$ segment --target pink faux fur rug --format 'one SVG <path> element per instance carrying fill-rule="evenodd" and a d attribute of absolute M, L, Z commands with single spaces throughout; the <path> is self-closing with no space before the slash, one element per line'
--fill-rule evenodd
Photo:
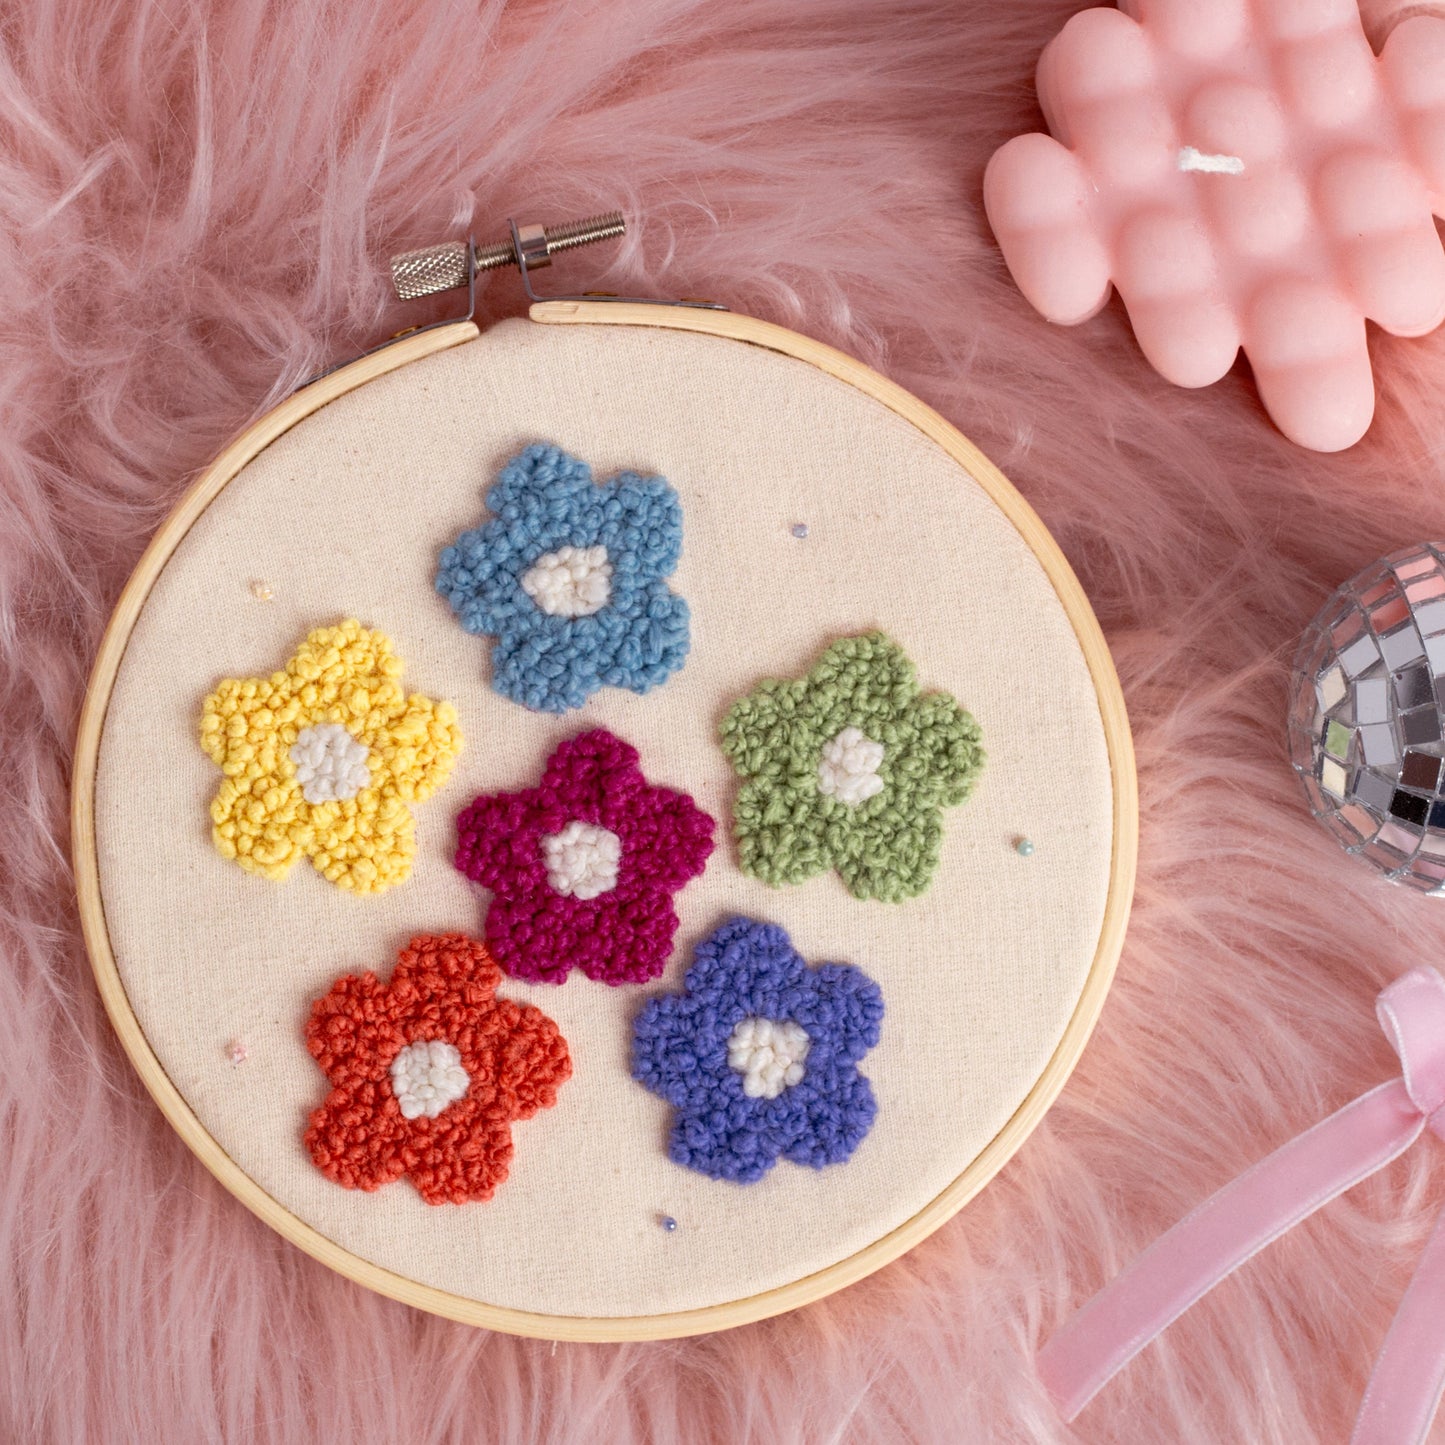
<path fill-rule="evenodd" d="M 981 170 L 998 142 L 1038 123 L 1031 67 L 1071 0 L 219 0 L 24 0 L 0 14 L 0 262 L 8 319 L 0 328 L 0 941 L 0 1438 L 7 1442 L 735 1442 L 1339 1442 L 1441 1193 L 1432 1143 L 1267 1252 L 1154 1346 L 1068 1430 L 1054 1418 L 1030 1364 L 1035 1346 L 1089 1291 L 1236 1169 L 1392 1070 L 1371 999 L 1403 965 L 1440 957 L 1445 906 L 1377 883 L 1306 818 L 1282 746 L 1286 663 L 1295 638 L 1330 587 L 1387 549 L 1445 532 L 1445 337 L 1376 344 L 1381 415 L 1365 444 L 1334 458 L 1300 452 L 1267 425 L 1243 369 L 1203 394 L 1172 390 L 1140 360 L 1118 306 L 1074 332 L 1045 327 L 1012 288 L 981 213 Z M 1112 641 L 1136 728 L 1143 799 L 1142 873 L 1129 945 L 1096 1039 L 1048 1122 L 979 1201 L 913 1255 L 824 1304 L 734 1333 L 658 1346 L 553 1348 L 452 1325 L 366 1294 L 271 1235 L 216 1185 L 163 1123 L 110 1035 L 79 940 L 67 854 L 67 766 L 88 665 L 124 577 L 188 478 L 229 436 L 308 373 L 416 319 L 387 303 L 383 257 L 473 226 L 489 236 L 507 215 L 558 220 L 616 206 L 637 219 L 625 245 L 570 262 L 567 281 L 656 294 L 711 295 L 855 351 L 922 395 L 982 444 L 1040 509 L 1078 569 Z M 484 296 L 487 317 L 519 309 L 516 287 L 501 279 Z"/>

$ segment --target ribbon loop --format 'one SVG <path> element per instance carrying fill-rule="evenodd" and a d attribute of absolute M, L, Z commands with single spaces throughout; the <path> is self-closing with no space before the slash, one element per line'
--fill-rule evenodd
<path fill-rule="evenodd" d="M 1445 1139 L 1445 979 L 1432 970 L 1419 967 L 1392 983 L 1376 999 L 1379 1022 L 1401 1062 L 1401 1077 L 1382 1084 L 1269 1155 L 1211 1197 L 1167 1233 L 1068 1321 L 1038 1354 L 1039 1373 L 1067 1419 L 1072 1419 L 1107 1381 L 1194 1302 L 1273 1239 L 1407 1150 L 1427 1129 Z M 1440 1225 L 1382 1347 L 1357 1422 L 1354 1445 L 1419 1445 L 1433 1420 L 1445 1381 L 1445 1226 Z"/>
<path fill-rule="evenodd" d="M 1445 981 L 1433 969 L 1415 968 L 1386 987 L 1377 998 L 1376 1011 L 1381 1026 L 1401 1061 L 1404 1085 L 1413 1103 L 1431 1122 L 1431 1131 L 1443 1138 L 1442 1123 L 1435 1117 L 1445 1105 Z"/>

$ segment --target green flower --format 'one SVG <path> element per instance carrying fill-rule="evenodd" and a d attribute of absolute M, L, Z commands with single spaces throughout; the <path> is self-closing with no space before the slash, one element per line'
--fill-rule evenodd
<path fill-rule="evenodd" d="M 767 680 L 731 707 L 720 727 L 723 749 L 743 781 L 733 813 L 742 870 L 772 885 L 797 883 L 833 867 L 856 898 L 898 901 L 925 891 L 939 862 L 943 808 L 965 801 L 984 763 L 980 726 L 951 696 L 937 692 L 920 695 L 913 665 L 896 642 L 876 631 L 834 642 L 806 678 L 792 681 Z"/>

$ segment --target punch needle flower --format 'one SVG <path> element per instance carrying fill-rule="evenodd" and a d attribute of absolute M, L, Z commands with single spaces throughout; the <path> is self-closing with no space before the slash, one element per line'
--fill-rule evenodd
<path fill-rule="evenodd" d="M 484 927 L 488 946 L 507 973 L 536 982 L 563 982 L 573 967 L 607 984 L 638 983 L 657 977 L 666 967 L 679 921 L 673 895 L 703 871 L 713 848 L 714 820 L 683 793 L 651 784 L 642 774 L 636 749 L 600 728 L 562 742 L 549 759 L 538 787 L 479 797 L 458 818 L 457 868 L 492 893 Z"/>
<path fill-rule="evenodd" d="M 632 1077 L 675 1108 L 668 1150 L 671 1160 L 714 1178 L 749 1184 L 763 1177 L 779 1158 L 817 1168 L 847 1160 L 871 1128 L 877 1111 L 871 1085 L 856 1066 L 879 1039 L 884 1007 L 879 986 L 855 967 L 831 963 L 809 968 L 779 926 L 738 918 L 724 924 L 698 946 L 681 992 L 652 999 L 634 1023 Z"/>
<path fill-rule="evenodd" d="M 833 867 L 856 898 L 900 901 L 926 890 L 940 860 L 943 809 L 966 800 L 984 763 L 980 726 L 955 700 L 942 692 L 920 694 L 912 664 L 897 643 L 876 631 L 835 641 L 804 679 L 764 682 L 730 708 L 721 725 L 722 748 L 743 780 L 733 813 L 742 870 L 774 886 L 798 883 Z"/>
<path fill-rule="evenodd" d="M 501 973 L 482 945 L 461 935 L 416 937 L 401 953 L 387 985 L 370 972 L 343 977 L 314 1004 L 306 1030 L 307 1047 L 333 1087 L 329 1097 L 311 1116 L 304 1142 L 318 1168 L 338 1185 L 371 1191 L 406 1175 L 429 1205 L 487 1200 L 507 1177 L 513 1155 L 512 1124 L 553 1106 L 572 1068 L 567 1045 L 556 1024 L 535 1007 L 493 997 Z"/>
<path fill-rule="evenodd" d="M 329 881 L 359 894 L 378 892 L 408 877 L 415 850 L 415 822 L 409 806 L 428 797 L 443 785 L 460 751 L 463 739 L 452 705 L 402 691 L 402 664 L 387 638 L 352 621 L 313 631 L 283 669 L 267 678 L 227 679 L 204 702 L 200 731 L 201 745 L 225 775 L 210 809 L 216 850 L 248 871 L 281 880 L 304 855 Z"/>
<path fill-rule="evenodd" d="M 556 713 L 578 708 L 602 687 L 620 687 L 644 694 L 682 667 L 689 648 L 689 608 L 667 585 L 682 552 L 682 513 L 677 493 L 661 478 L 624 473 L 604 484 L 595 483 L 589 465 L 554 446 L 534 444 L 508 463 L 485 498 L 494 519 L 464 533 L 442 553 L 436 584 L 467 633 L 493 636 L 492 685 L 498 693 L 531 709 Z"/>

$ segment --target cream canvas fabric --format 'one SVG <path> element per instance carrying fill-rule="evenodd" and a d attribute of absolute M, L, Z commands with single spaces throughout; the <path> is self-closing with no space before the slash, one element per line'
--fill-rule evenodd
<path fill-rule="evenodd" d="M 606 1317 L 675 1312 L 751 1296 L 844 1259 L 909 1219 L 960 1174 L 1012 1115 L 1044 1069 L 1076 1005 L 1100 937 L 1111 851 L 1111 780 L 1097 698 L 1070 624 L 1036 557 L 982 489 L 944 452 L 889 409 L 805 363 L 720 337 L 625 327 L 544 327 L 517 320 L 344 395 L 281 437 L 235 478 L 186 536 L 154 586 L 125 652 L 106 719 L 96 785 L 97 847 L 107 928 L 130 1003 L 167 1074 L 226 1153 L 278 1202 L 345 1249 L 405 1277 L 486 1303 L 561 1316 Z M 300 1138 L 328 1087 L 301 1037 L 310 1004 L 343 972 L 389 973 L 398 948 L 419 932 L 481 931 L 485 901 L 452 866 L 455 814 L 477 793 L 531 786 L 556 742 L 598 724 L 635 744 L 649 780 L 686 790 L 719 820 L 719 846 L 705 875 L 678 895 L 682 926 L 669 972 L 656 986 L 609 988 L 575 975 L 562 988 L 503 981 L 501 994 L 534 1002 L 561 1024 L 576 1066 L 555 1108 L 516 1126 L 512 1175 L 489 1204 L 429 1207 L 404 1180 L 372 1195 L 342 1190 L 314 1169 Z M 778 892 L 740 874 L 728 833 L 735 779 L 715 740 L 719 716 L 761 678 L 800 676 L 835 637 L 878 627 L 900 640 L 927 687 L 951 691 L 980 721 L 990 759 L 972 800 L 947 814 L 942 863 L 930 892 L 904 905 L 856 901 L 833 874 Z M 457 705 L 467 746 L 447 788 L 417 808 L 419 854 L 412 879 L 380 897 L 353 898 L 301 863 L 281 884 L 247 874 L 212 850 L 207 809 L 220 775 L 197 743 L 200 704 L 219 679 L 280 669 L 309 630 L 352 617 L 389 635 L 405 664 L 404 686 Z M 482 496 L 504 461 L 533 441 L 552 441 L 590 462 L 600 480 L 623 468 L 667 476 L 684 503 L 684 556 L 672 584 L 692 605 L 692 649 L 684 669 L 646 698 L 608 689 L 563 719 L 529 713 L 489 689 L 489 642 L 464 634 L 432 587 L 439 550 L 486 516 Z M 881 1043 L 863 1062 L 879 1102 L 877 1122 L 850 1162 L 817 1172 L 783 1162 L 754 1186 L 713 1182 L 666 1159 L 669 1108 L 629 1079 L 630 1023 L 647 996 L 680 985 L 692 944 L 735 913 L 780 922 L 808 960 L 855 962 L 880 983 L 887 1007 Z M 230 1040 L 246 1043 L 245 1063 L 227 1060 Z M 1014 852 L 1017 836 L 1035 840 L 1033 858 Z"/>

